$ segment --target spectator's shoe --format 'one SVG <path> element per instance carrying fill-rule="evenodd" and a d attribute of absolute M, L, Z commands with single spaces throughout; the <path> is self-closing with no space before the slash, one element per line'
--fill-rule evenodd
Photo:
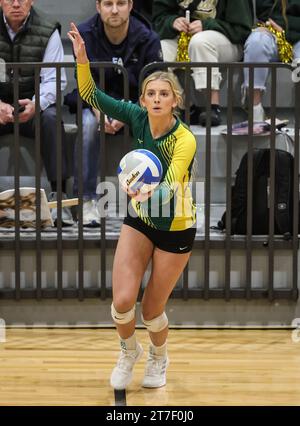
<path fill-rule="evenodd" d="M 100 227 L 100 216 L 97 207 L 97 201 L 93 199 L 86 201 L 83 202 L 83 226 L 88 227 Z"/>
<path fill-rule="evenodd" d="M 211 108 L 211 125 L 212 127 L 220 125 L 222 121 L 221 118 L 221 112 L 220 107 L 216 105 L 212 105 Z M 205 111 L 200 114 L 199 119 L 201 126 L 206 126 L 208 118 L 206 111 Z"/>
<path fill-rule="evenodd" d="M 71 211 L 69 207 L 63 207 L 62 210 L 62 226 L 70 226 L 74 225 L 74 222 Z M 52 208 L 51 211 L 52 220 L 53 220 L 55 226 L 57 226 L 57 208 Z M 49 195 L 49 201 L 57 201 L 57 192 L 51 192 Z M 62 193 L 62 200 L 67 199 L 66 193 Z"/>
<path fill-rule="evenodd" d="M 144 380 L 143 378 L 142 386 L 148 388 L 157 388 L 166 385 L 166 371 L 169 364 L 169 360 L 167 355 L 159 356 L 154 354 L 151 346 L 150 345 L 149 353 L 145 370 Z"/>
<path fill-rule="evenodd" d="M 142 357 L 143 351 L 142 347 L 138 342 L 135 350 L 130 350 L 122 349 L 116 366 L 113 370 L 111 375 L 110 382 L 111 385 L 114 389 L 119 390 L 124 389 L 128 386 L 132 379 L 132 375 L 133 368 L 136 362 Z"/>
<path fill-rule="evenodd" d="M 258 105 L 253 106 L 253 121 L 256 122 L 262 122 L 266 120 L 266 115 L 263 107 L 261 103 L 257 104 Z"/>

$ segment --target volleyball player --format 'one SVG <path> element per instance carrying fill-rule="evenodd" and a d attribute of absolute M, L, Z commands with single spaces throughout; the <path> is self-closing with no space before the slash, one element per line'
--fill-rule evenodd
<path fill-rule="evenodd" d="M 114 258 L 112 279 L 113 297 L 111 313 L 119 335 L 121 350 L 120 356 L 111 376 L 111 384 L 114 389 L 124 389 L 130 384 L 134 365 L 142 356 L 143 350 L 135 335 L 135 308 L 141 281 L 151 260 L 151 274 L 142 298 L 142 320 L 149 333 L 151 343 L 142 386 L 152 388 L 160 387 L 166 384 L 166 370 L 169 362 L 167 352 L 168 320 L 165 309 L 169 297 L 190 257 L 195 235 L 196 210 L 189 186 L 196 149 L 196 140 L 190 129 L 177 118 L 174 112 L 181 101 L 178 88 L 171 75 L 167 72 L 157 71 L 146 78 L 143 84 L 139 104 L 116 100 L 97 88 L 92 78 L 83 40 L 73 22 L 68 36 L 72 43 L 77 62 L 77 76 L 80 95 L 87 103 L 108 115 L 129 125 L 133 134 L 134 148 L 148 149 L 158 156 L 163 166 L 163 175 L 161 183 L 155 191 L 144 196 L 137 192 L 131 194 L 131 212 L 124 220 Z M 160 214 L 151 214 L 155 205 L 159 205 Z"/>

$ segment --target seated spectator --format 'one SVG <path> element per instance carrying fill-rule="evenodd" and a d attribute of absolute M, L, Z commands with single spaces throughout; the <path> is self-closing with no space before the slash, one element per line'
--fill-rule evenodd
<path fill-rule="evenodd" d="M 6 63 L 19 62 L 63 62 L 64 54 L 59 32 L 60 27 L 58 23 L 52 23 L 46 20 L 32 7 L 34 0 L 0 0 L 1 11 L 0 16 L 0 56 Z M 56 144 L 56 70 L 49 68 L 42 68 L 40 75 L 40 88 L 39 101 L 41 112 L 41 153 L 45 166 L 47 176 L 51 184 L 52 192 L 49 198 L 54 201 L 57 197 Z M 25 110 L 19 113 L 19 128 L 20 134 L 31 138 L 35 138 L 35 119 L 36 109 L 34 68 L 30 69 L 19 69 L 19 107 Z M 14 107 L 13 76 L 8 67 L 6 75 L 0 84 L 0 136 L 13 133 L 15 114 Z M 73 221 L 70 209 L 64 208 L 62 214 L 63 225 L 72 225 Z M 66 178 L 66 161 L 63 147 L 62 189 L 65 194 Z M 65 72 L 62 68 L 61 88 L 64 89 L 66 85 L 66 77 Z M 56 209 L 53 213 L 54 224 L 57 222 Z M 64 129 L 62 124 L 62 139 L 64 142 Z M 67 197 L 63 193 L 63 198 Z"/>
<path fill-rule="evenodd" d="M 139 90 L 138 86 L 140 72 L 144 66 L 151 62 L 162 60 L 161 47 L 159 37 L 150 29 L 150 25 L 139 16 L 135 16 L 132 12 L 133 0 L 97 0 L 96 4 L 97 14 L 78 26 L 81 35 L 85 42 L 88 57 L 90 62 L 106 61 L 119 64 L 127 69 L 129 81 L 129 98 L 134 102 L 138 102 Z M 83 125 L 83 195 L 84 199 L 83 208 L 83 225 L 93 227 L 100 226 L 100 218 L 96 203 L 97 199 L 96 191 L 98 171 L 99 153 L 99 126 L 100 112 L 85 104 L 82 117 Z M 118 69 L 112 67 L 105 71 L 105 81 L 106 93 L 118 99 L 124 99 L 123 76 Z M 109 135 L 117 135 L 122 129 L 125 123 L 105 116 L 105 132 Z M 77 91 L 73 91 L 71 95 L 66 95 L 65 102 L 73 111 L 77 104 Z M 75 157 L 75 168 L 74 193 L 78 195 L 78 142 Z M 97 85 L 99 84 L 99 73 L 96 69 L 92 68 L 93 77 Z"/>
<path fill-rule="evenodd" d="M 245 44 L 244 62 L 274 62 L 278 61 L 285 62 L 290 62 L 294 59 L 300 59 L 300 0 L 280 0 L 274 2 L 273 0 L 256 0 L 256 13 L 258 20 L 258 25 L 249 36 Z M 266 88 L 266 82 L 268 75 L 268 68 L 258 68 L 254 70 L 254 94 L 253 121 L 264 121 L 266 117 L 264 109 L 262 105 L 262 96 Z M 247 91 L 249 84 L 249 71 L 245 67 L 244 74 L 244 87 Z M 285 44 L 281 44 L 284 39 L 291 44 L 290 48 Z"/>
<path fill-rule="evenodd" d="M 170 62 L 176 61 L 179 33 L 184 32 L 191 36 L 188 48 L 188 54 L 191 62 L 234 62 L 242 59 L 243 44 L 251 30 L 253 19 L 253 9 L 252 0 L 213 0 L 209 1 L 189 0 L 153 0 L 153 24 L 161 39 L 164 60 Z M 211 99 L 211 126 L 221 125 L 220 97 L 219 90 L 221 79 L 221 75 L 218 68 L 212 68 Z M 193 68 L 193 77 L 196 91 L 200 91 L 207 88 L 207 68 Z M 200 124 L 205 126 L 207 121 L 206 112 L 201 112 L 199 119 Z M 185 16 L 187 10 L 190 10 L 190 24 Z"/>

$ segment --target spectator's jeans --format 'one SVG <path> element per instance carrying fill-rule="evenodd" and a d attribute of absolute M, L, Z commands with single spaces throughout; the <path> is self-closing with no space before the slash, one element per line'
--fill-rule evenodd
<path fill-rule="evenodd" d="M 207 30 L 195 34 L 192 37 L 189 44 L 189 56 L 192 62 L 234 62 L 239 61 L 242 57 L 242 47 L 239 45 L 232 44 L 226 36 L 219 32 L 211 30 Z M 178 38 L 174 39 L 169 39 L 161 40 L 164 61 L 172 62 L 176 60 L 177 52 L 177 46 Z M 207 72 L 206 68 L 193 68 L 193 76 L 196 90 L 206 89 L 207 85 Z M 219 90 L 221 79 L 221 74 L 218 68 L 212 68 L 212 83 L 211 88 L 214 90 Z"/>
<path fill-rule="evenodd" d="M 56 134 L 57 130 L 56 126 L 56 109 L 55 105 L 51 105 L 41 113 L 41 135 L 40 146 L 42 159 L 46 170 L 48 180 L 51 182 L 57 182 L 57 172 L 56 167 L 57 163 L 56 156 Z M 20 123 L 19 128 L 20 135 L 31 138 L 35 138 L 35 117 L 26 123 Z M 66 160 L 65 149 L 65 133 L 63 124 L 61 122 L 62 142 L 62 181 L 67 178 Z M 0 135 L 13 134 L 14 132 L 14 123 L 10 123 L 5 125 L 0 125 Z"/>
<path fill-rule="evenodd" d="M 256 29 L 256 30 L 252 32 L 245 42 L 244 62 L 264 62 L 266 63 L 279 61 L 277 45 L 275 36 L 268 31 Z M 254 88 L 265 91 L 266 87 L 266 82 L 269 70 L 266 68 L 258 68 L 254 70 Z M 300 41 L 293 45 L 294 58 L 300 58 Z M 249 87 L 249 72 L 246 67 L 244 70 L 244 87 Z"/>
<path fill-rule="evenodd" d="M 83 198 L 86 200 L 96 198 L 96 190 L 98 170 L 100 143 L 97 119 L 91 110 L 85 107 L 82 112 L 82 127 L 83 125 L 82 134 L 82 166 L 83 188 Z M 74 194 L 78 195 L 79 184 L 78 183 L 79 155 L 79 142 L 77 137 L 74 162 Z"/>

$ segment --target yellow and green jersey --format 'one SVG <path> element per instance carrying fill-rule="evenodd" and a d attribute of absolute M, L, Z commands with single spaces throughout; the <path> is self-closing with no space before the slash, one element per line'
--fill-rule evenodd
<path fill-rule="evenodd" d="M 170 231 L 177 231 L 189 228 L 196 222 L 196 208 L 192 197 L 190 185 L 192 168 L 196 150 L 196 140 L 189 128 L 178 119 L 172 129 L 166 134 L 156 139 L 152 137 L 148 119 L 148 112 L 136 104 L 117 100 L 107 95 L 96 87 L 91 75 L 89 64 L 77 64 L 77 71 L 78 85 L 81 97 L 92 106 L 100 110 L 109 116 L 130 125 L 133 136 L 133 149 L 140 148 L 150 150 L 160 159 L 163 169 L 162 181 L 149 200 L 142 202 L 131 200 L 132 206 L 138 216 L 148 225 L 156 229 Z"/>

